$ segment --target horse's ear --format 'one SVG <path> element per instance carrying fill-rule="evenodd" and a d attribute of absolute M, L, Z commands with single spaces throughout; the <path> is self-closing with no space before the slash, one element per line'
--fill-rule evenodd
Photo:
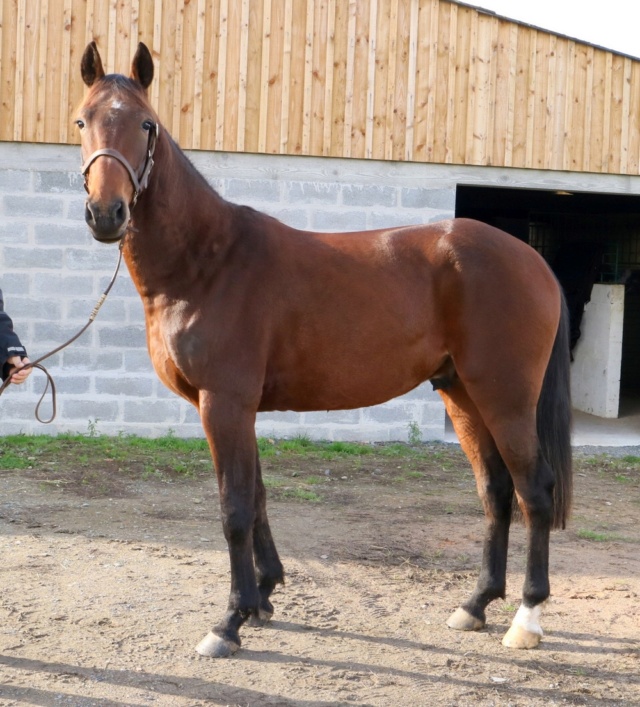
<path fill-rule="evenodd" d="M 101 59 L 95 41 L 93 41 L 86 47 L 81 60 L 81 73 L 84 83 L 89 87 L 93 85 L 95 81 L 105 76 L 105 74 Z"/>
<path fill-rule="evenodd" d="M 144 43 L 140 42 L 132 62 L 131 69 L 131 78 L 139 82 L 146 91 L 153 79 L 154 69 L 153 60 L 148 48 Z"/>

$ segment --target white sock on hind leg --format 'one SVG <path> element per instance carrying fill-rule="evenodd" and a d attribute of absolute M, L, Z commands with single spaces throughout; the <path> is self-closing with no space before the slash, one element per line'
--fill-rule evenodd
<path fill-rule="evenodd" d="M 512 625 L 517 625 L 530 632 L 542 636 L 543 632 L 539 622 L 541 613 L 541 606 L 539 605 L 532 608 L 529 608 L 521 604 L 513 620 Z"/>

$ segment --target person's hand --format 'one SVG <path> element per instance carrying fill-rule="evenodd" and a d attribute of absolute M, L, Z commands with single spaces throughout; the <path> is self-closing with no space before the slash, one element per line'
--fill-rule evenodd
<path fill-rule="evenodd" d="M 22 384 L 28 377 L 31 374 L 32 368 L 23 369 L 25 365 L 31 361 L 27 358 L 22 358 L 19 356 L 12 356 L 7 361 L 12 368 L 10 370 L 10 376 L 12 384 Z"/>

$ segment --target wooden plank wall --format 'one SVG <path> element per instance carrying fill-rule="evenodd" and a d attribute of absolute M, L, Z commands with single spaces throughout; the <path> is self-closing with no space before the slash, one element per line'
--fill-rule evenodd
<path fill-rule="evenodd" d="M 75 143 L 74 110 L 84 91 L 79 74 L 79 59 L 87 42 L 95 38 L 108 71 L 126 72 L 139 39 L 153 50 L 158 74 L 150 94 L 163 122 L 183 148 L 502 166 L 638 175 L 640 162 L 640 61 L 486 14 L 470 6 L 444 0 L 93 0 L 0 0 L 0 141 Z"/>

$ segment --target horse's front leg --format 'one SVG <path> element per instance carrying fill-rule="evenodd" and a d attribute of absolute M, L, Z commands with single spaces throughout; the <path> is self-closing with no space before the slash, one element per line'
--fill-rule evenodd
<path fill-rule="evenodd" d="M 211 657 L 226 657 L 237 651 L 241 642 L 238 630 L 250 616 L 259 614 L 260 600 L 253 558 L 253 542 L 256 513 L 255 499 L 257 456 L 257 447 L 255 439 L 255 412 L 230 397 L 202 393 L 200 400 L 200 415 L 211 449 L 219 486 L 221 513 L 224 534 L 228 545 L 230 560 L 231 588 L 227 610 L 223 618 L 195 648 L 199 654 Z"/>
<path fill-rule="evenodd" d="M 284 571 L 271 532 L 267 516 L 266 505 L 266 492 L 262 477 L 260 462 L 256 450 L 256 492 L 255 496 L 256 508 L 256 514 L 253 539 L 254 555 L 260 599 L 259 611 L 257 615 L 252 616 L 250 621 L 251 625 L 262 625 L 270 619 L 273 614 L 273 606 L 269 598 L 277 584 L 284 584 Z"/>

